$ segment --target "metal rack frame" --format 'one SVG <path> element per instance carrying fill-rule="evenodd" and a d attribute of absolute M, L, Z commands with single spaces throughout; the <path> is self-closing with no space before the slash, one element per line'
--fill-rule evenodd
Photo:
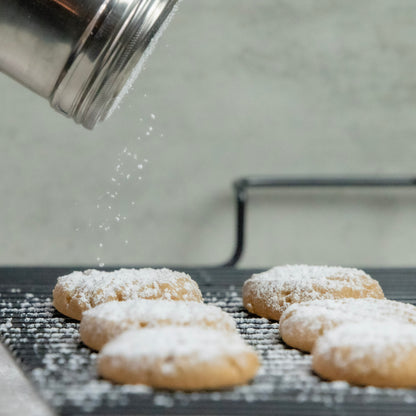
<path fill-rule="evenodd" d="M 301 189 L 320 188 L 366 188 L 401 187 L 416 187 L 416 177 L 387 177 L 383 178 L 369 177 L 349 177 L 328 178 L 322 177 L 300 178 L 302 177 L 295 178 L 272 176 L 247 176 L 236 180 L 233 184 L 235 198 L 236 214 L 236 240 L 234 252 L 231 257 L 222 267 L 235 267 L 241 258 L 245 247 L 245 228 L 248 197 L 248 192 L 250 188 L 297 188 Z"/>

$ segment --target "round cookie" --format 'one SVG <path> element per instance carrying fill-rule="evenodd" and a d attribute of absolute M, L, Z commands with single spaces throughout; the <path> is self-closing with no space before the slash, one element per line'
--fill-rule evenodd
<path fill-rule="evenodd" d="M 74 319 L 80 320 L 83 312 L 105 302 L 114 301 L 122 301 L 132 299 L 160 299 L 193 301 L 202 302 L 202 295 L 196 282 L 187 274 L 166 269 L 157 269 L 145 268 L 143 269 L 122 269 L 111 272 L 95 270 L 77 271 L 65 276 L 59 277 L 53 292 L 53 305 L 61 313 Z"/>
<path fill-rule="evenodd" d="M 318 300 L 291 305 L 282 315 L 280 319 L 280 333 L 284 342 L 290 346 L 307 352 L 311 351 L 318 337 L 327 331 L 342 324 L 358 322 L 371 319 L 381 322 L 392 320 L 403 323 L 416 324 L 416 307 L 410 304 L 403 303 L 384 299 L 374 299 L 370 298 L 360 299 L 346 298 L 348 299 L 336 299 Z"/>
<path fill-rule="evenodd" d="M 370 385 L 378 387 L 407 388 L 416 386 L 416 326 L 394 322 L 381 323 L 373 321 L 365 321 L 360 323 L 342 325 L 326 332 L 323 336 L 318 339 L 312 351 L 312 362 L 313 370 L 324 379 L 333 380 L 341 380 L 358 385 Z"/>
<path fill-rule="evenodd" d="M 98 371 L 101 376 L 112 381 L 123 384 L 144 384 L 156 388 L 191 391 L 196 390 L 219 389 L 244 384 L 254 377 L 259 367 L 259 361 L 256 353 L 237 333 L 220 331 L 208 328 L 167 326 L 156 328 L 147 328 L 140 330 L 134 330 L 125 332 L 105 345 L 98 355 Z"/>
<path fill-rule="evenodd" d="M 138 329 L 149 327 L 172 325 L 179 326 L 193 326 L 208 327 L 224 331 L 236 331 L 235 321 L 231 316 L 216 306 L 195 302 L 141 299 L 120 302 L 116 301 L 105 303 L 84 312 L 82 318 L 80 326 L 80 338 L 89 347 L 99 351 L 107 342 L 129 329 Z"/>
<path fill-rule="evenodd" d="M 294 265 L 287 265 L 273 268 L 263 273 L 255 274 L 243 284 L 243 303 L 248 312 L 270 319 L 279 320 L 284 310 L 292 304 L 319 299 L 354 298 L 384 298 L 383 292 L 377 281 L 361 270 L 349 268 L 322 266 Z"/>

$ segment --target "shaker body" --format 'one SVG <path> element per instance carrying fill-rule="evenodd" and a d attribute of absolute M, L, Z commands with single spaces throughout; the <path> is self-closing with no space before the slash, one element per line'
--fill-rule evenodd
<path fill-rule="evenodd" d="M 86 28 L 96 15 L 102 2 L 98 0 L 79 1 L 73 0 L 62 1 L 46 0 L 0 0 L 0 66 L 1 70 L 38 94 L 46 98 L 50 97 L 66 63 L 67 63 L 74 48 Z"/>
<path fill-rule="evenodd" d="M 153 42 L 171 15 L 177 0 L 0 0 L 0 70 L 41 96 L 49 100 L 53 108 L 89 128 L 93 128 L 97 122 L 105 119 L 111 111 L 126 83 L 145 57 Z"/>

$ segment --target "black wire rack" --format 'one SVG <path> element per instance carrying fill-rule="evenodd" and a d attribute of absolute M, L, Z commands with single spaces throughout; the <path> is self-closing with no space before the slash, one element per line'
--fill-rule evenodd
<path fill-rule="evenodd" d="M 343 382 L 330 383 L 323 381 L 312 372 L 310 355 L 286 347 L 280 338 L 278 323 L 248 314 L 242 307 L 241 294 L 242 282 L 256 270 L 239 270 L 232 268 L 203 268 L 185 269 L 199 284 L 206 300 L 222 308 L 235 318 L 238 328 L 245 340 L 257 350 L 262 360 L 262 367 L 256 378 L 249 385 L 223 391 L 186 393 L 153 390 L 141 387 L 114 385 L 98 377 L 95 368 L 96 354 L 80 343 L 78 331 L 79 323 L 61 315 L 51 306 L 51 292 L 58 276 L 66 274 L 78 268 L 0 268 L 0 336 L 40 395 L 60 415 L 257 415 L 377 415 L 414 415 L 416 406 L 416 390 L 367 388 L 351 386 Z M 387 297 L 416 304 L 416 269 L 368 269 L 369 273 L 380 282 Z"/>

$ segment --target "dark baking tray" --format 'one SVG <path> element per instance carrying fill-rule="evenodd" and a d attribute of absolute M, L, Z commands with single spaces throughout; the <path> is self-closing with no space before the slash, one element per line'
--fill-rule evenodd
<path fill-rule="evenodd" d="M 229 268 L 203 268 L 181 269 L 191 274 L 199 284 L 206 300 L 223 308 L 235 317 L 240 331 L 245 339 L 260 352 L 263 364 L 262 369 L 252 384 L 227 391 L 190 393 L 155 391 L 144 388 L 116 386 L 98 378 L 94 366 L 96 355 L 78 341 L 78 322 L 66 318 L 55 311 L 50 303 L 51 293 L 57 277 L 79 268 L 0 268 L 0 332 L 2 341 L 9 349 L 39 393 L 59 415 L 202 415 L 330 415 L 334 414 L 345 415 L 416 415 L 416 390 L 365 388 L 350 386 L 343 382 L 329 383 L 321 380 L 310 371 L 310 356 L 286 347 L 280 339 L 278 324 L 247 314 L 241 305 L 241 289 L 243 281 L 252 274 L 253 270 L 240 270 Z M 416 269 L 367 269 L 381 284 L 388 298 L 416 304 Z"/>

